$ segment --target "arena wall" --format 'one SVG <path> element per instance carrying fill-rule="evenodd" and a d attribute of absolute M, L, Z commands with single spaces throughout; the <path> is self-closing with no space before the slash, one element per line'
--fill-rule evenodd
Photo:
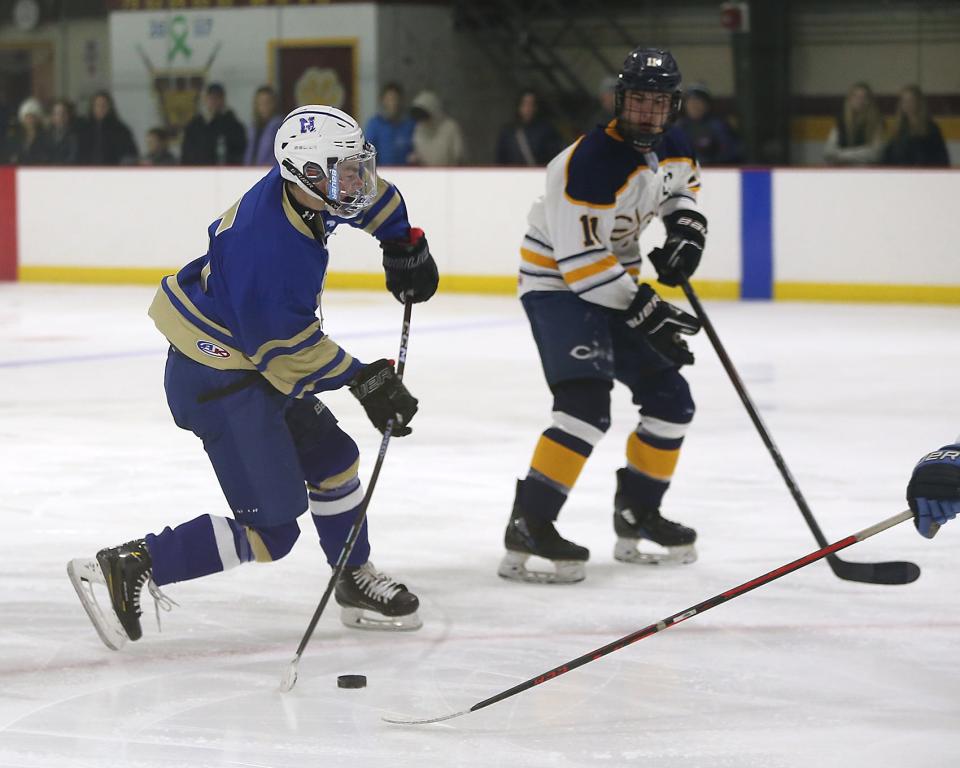
<path fill-rule="evenodd" d="M 695 283 L 706 298 L 727 298 L 960 303 L 960 261 L 955 248 L 960 239 L 960 221 L 953 202 L 960 197 L 960 171 L 707 169 L 704 173 L 702 204 L 711 225 L 707 250 Z M 206 251 L 206 227 L 262 175 L 263 169 L 93 169 L 82 171 L 19 168 L 0 174 L 0 203 L 16 226 L 0 227 L 0 276 L 28 281 L 120 283 L 151 283 Z M 403 191 L 412 223 L 425 229 L 442 275 L 441 290 L 508 293 L 515 289 L 518 248 L 530 203 L 542 191 L 543 169 L 396 169 L 382 170 Z M 343 226 L 331 240 L 330 288 L 377 288 L 383 285 L 377 243 L 364 234 Z M 643 252 L 663 241 L 663 227 L 656 221 L 641 238 Z"/>

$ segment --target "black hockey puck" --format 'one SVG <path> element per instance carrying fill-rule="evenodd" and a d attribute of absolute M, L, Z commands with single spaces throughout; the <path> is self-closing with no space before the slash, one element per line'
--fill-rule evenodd
<path fill-rule="evenodd" d="M 364 675 L 355 674 L 339 675 L 337 679 L 337 684 L 339 688 L 353 689 L 366 688 L 367 680 Z"/>

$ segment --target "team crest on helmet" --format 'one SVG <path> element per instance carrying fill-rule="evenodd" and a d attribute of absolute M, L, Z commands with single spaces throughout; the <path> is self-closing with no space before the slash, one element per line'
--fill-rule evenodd
<path fill-rule="evenodd" d="M 222 347 L 210 341 L 204 340 L 199 340 L 196 344 L 199 351 L 208 356 L 220 358 L 226 358 L 230 357 L 230 352 Z"/>
<path fill-rule="evenodd" d="M 311 116 L 307 117 L 300 117 L 300 133 L 316 132 L 315 121 L 315 116 Z"/>

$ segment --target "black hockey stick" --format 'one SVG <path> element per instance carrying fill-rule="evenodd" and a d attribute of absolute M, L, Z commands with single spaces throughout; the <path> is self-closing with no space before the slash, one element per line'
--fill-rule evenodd
<path fill-rule="evenodd" d="M 695 292 L 686 279 L 680 285 L 702 324 L 723 366 L 757 430 L 819 546 L 824 547 L 828 544 L 806 501 L 756 408 Z M 914 562 L 902 561 L 871 563 L 856 563 L 845 561 L 834 555 L 829 555 L 826 560 L 836 576 L 845 580 L 868 583 L 896 585 L 911 583 L 920 576 L 920 568 Z"/>
<path fill-rule="evenodd" d="M 369 504 L 381 470 L 392 433 L 393 423 L 391 419 L 384 431 L 377 458 L 368 485 L 355 521 L 350 530 L 325 591 L 299 644 L 295 656 L 290 663 L 281 683 L 281 691 L 288 692 L 294 687 L 298 677 L 298 664 L 349 558 L 364 522 Z M 397 378 L 402 380 L 405 367 L 412 309 L 412 302 L 408 300 L 405 304 L 400 344 L 397 365 Z"/>
<path fill-rule="evenodd" d="M 411 719 L 381 718 L 389 723 L 407 725 L 429 724 L 448 720 L 477 711 L 541 684 L 684 621 L 803 567 L 883 531 L 913 517 L 912 512 L 907 510 L 899 514 L 749 581 L 682 611 L 632 633 L 477 703 L 465 710 L 427 719 Z"/>

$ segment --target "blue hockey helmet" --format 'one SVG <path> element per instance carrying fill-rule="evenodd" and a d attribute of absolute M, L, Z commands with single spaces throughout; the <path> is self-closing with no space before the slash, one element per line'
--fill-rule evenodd
<path fill-rule="evenodd" d="M 616 105 L 615 110 L 620 134 L 638 149 L 646 151 L 658 140 L 665 128 L 677 118 L 680 109 L 682 76 L 676 60 L 669 51 L 655 48 L 638 47 L 628 55 L 619 74 L 616 89 Z M 657 92 L 671 94 L 670 110 L 663 127 L 655 133 L 644 132 L 627 125 L 621 119 L 627 91 Z"/>

